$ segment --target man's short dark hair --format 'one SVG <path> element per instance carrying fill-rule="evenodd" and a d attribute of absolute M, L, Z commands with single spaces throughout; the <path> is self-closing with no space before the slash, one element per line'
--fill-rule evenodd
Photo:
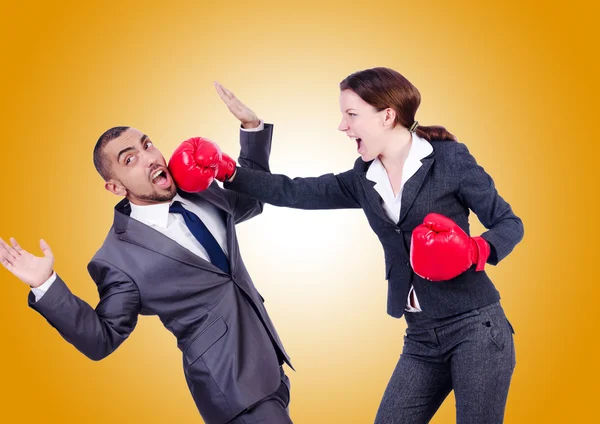
<path fill-rule="evenodd" d="M 117 138 L 130 127 L 126 126 L 120 126 L 111 128 L 103 133 L 98 140 L 94 148 L 93 159 L 95 168 L 104 180 L 107 181 L 112 177 L 110 159 L 104 152 L 106 145 L 112 140 Z"/>

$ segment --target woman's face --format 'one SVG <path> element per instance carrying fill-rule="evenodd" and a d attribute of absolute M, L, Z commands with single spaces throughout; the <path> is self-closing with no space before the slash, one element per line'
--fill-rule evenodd
<path fill-rule="evenodd" d="M 373 160 L 382 153 L 387 143 L 387 138 L 383 136 L 389 129 L 393 128 L 393 122 L 395 115 L 392 109 L 388 108 L 378 112 L 374 107 L 367 103 L 352 90 L 348 89 L 340 91 L 340 107 L 342 115 L 342 119 L 337 129 L 344 132 L 357 143 L 357 151 L 365 162 Z"/>

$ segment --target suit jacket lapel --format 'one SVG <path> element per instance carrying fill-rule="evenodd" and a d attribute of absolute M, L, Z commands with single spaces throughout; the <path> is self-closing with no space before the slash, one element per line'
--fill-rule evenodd
<path fill-rule="evenodd" d="M 227 275 L 220 269 L 211 263 L 199 257 L 186 249 L 165 235 L 142 223 L 130 218 L 129 214 L 131 210 L 127 199 L 124 199 L 115 206 L 114 227 L 120 239 L 127 242 L 132 243 L 186 264 L 209 271 Z"/>
<path fill-rule="evenodd" d="M 406 216 L 417 196 L 434 162 L 434 151 L 428 157 L 421 159 L 422 165 L 414 175 L 405 183 L 402 194 L 400 217 L 398 223 L 392 221 L 385 212 L 382 204 L 382 200 L 379 194 L 374 188 L 376 183 L 367 179 L 366 176 L 367 171 L 372 162 L 367 163 L 356 161 L 354 170 L 355 169 L 363 186 L 367 201 L 370 209 L 376 213 L 380 218 L 395 225 L 400 224 Z"/>
<path fill-rule="evenodd" d="M 229 203 L 226 198 L 222 192 L 222 189 L 218 186 L 216 182 L 213 182 L 208 189 L 198 193 L 187 193 L 178 189 L 178 194 L 185 199 L 190 200 L 192 203 L 197 197 L 201 199 L 212 204 L 229 215 L 231 214 L 231 208 Z"/>
<path fill-rule="evenodd" d="M 359 176 L 360 180 L 363 185 L 369 207 L 372 210 L 382 219 L 391 223 L 395 225 L 396 223 L 391 220 L 387 214 L 386 214 L 382 204 L 382 198 L 374 187 L 376 183 L 366 178 L 366 173 L 361 173 Z"/>
<path fill-rule="evenodd" d="M 434 161 L 433 155 L 428 156 L 428 157 L 421 159 L 422 165 L 416 173 L 410 178 L 405 183 L 402 194 L 399 224 L 403 221 L 414 202 L 429 172 Z"/>

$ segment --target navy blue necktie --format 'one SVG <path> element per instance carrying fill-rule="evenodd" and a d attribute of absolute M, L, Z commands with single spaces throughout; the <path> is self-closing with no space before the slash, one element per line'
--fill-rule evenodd
<path fill-rule="evenodd" d="M 209 255 L 211 263 L 227 273 L 230 273 L 229 261 L 218 243 L 205 225 L 198 216 L 184 208 L 180 202 L 174 201 L 169 210 L 170 213 L 178 213 L 182 215 L 189 230 L 204 248 Z"/>

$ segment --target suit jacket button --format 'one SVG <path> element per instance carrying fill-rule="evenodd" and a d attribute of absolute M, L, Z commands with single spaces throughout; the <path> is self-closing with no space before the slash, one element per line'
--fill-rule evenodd
<path fill-rule="evenodd" d="M 402 233 L 402 230 L 400 229 L 395 229 L 396 232 L 400 234 Z"/>
<path fill-rule="evenodd" d="M 409 267 L 410 267 L 410 262 L 406 262 L 406 266 Z"/>

